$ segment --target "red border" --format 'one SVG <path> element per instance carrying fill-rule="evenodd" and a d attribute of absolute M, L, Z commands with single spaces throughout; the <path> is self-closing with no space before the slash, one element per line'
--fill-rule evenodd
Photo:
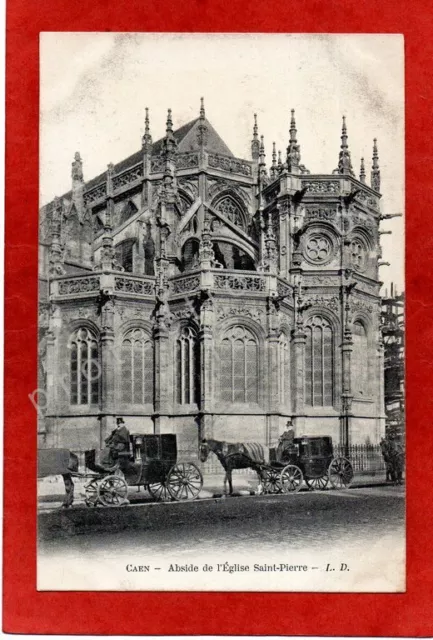
<path fill-rule="evenodd" d="M 433 441 L 427 400 L 433 392 L 433 327 L 426 316 L 430 305 L 429 284 L 433 268 L 430 250 L 430 195 L 433 189 L 432 139 L 430 104 L 432 99 L 431 64 L 433 57 L 433 14 L 430 0 L 415 0 L 408 2 L 359 0 L 268 3 L 258 0 L 192 0 L 182 3 L 169 3 L 164 0 L 130 0 L 126 3 L 97 0 L 45 0 L 37 5 L 24 0 L 9 0 L 7 15 L 7 102 L 6 193 L 5 422 L 4 575 L 4 631 L 19 633 L 96 634 L 206 634 L 412 636 L 433 634 L 431 600 L 433 571 L 431 553 L 432 510 L 429 503 L 432 480 Z M 36 337 L 38 169 L 38 44 L 40 31 L 122 31 L 355 32 L 404 33 L 406 50 L 407 164 L 407 285 L 408 469 L 408 560 L 407 593 L 398 595 L 142 593 L 36 593 L 35 413 L 26 395 L 35 388 L 37 341 Z"/>

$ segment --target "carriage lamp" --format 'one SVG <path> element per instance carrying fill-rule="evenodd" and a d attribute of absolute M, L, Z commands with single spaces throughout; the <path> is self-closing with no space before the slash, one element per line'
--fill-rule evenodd
<path fill-rule="evenodd" d="M 135 442 L 136 446 L 140 447 L 143 444 L 143 440 L 142 436 L 139 436 L 135 438 Z"/>

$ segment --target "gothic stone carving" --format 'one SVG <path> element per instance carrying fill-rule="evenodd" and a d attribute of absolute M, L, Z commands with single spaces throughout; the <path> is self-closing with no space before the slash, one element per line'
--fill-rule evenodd
<path fill-rule="evenodd" d="M 198 184 L 195 180 L 183 179 L 179 179 L 178 182 L 178 186 L 186 192 L 191 196 L 192 200 L 195 200 L 198 196 L 199 192 L 198 188 Z"/>
<path fill-rule="evenodd" d="M 326 307 L 334 311 L 338 311 L 340 303 L 338 296 L 328 296 L 330 297 L 324 296 L 317 295 L 313 296 L 309 296 L 305 298 L 304 302 L 306 306 L 321 306 Z"/>
<path fill-rule="evenodd" d="M 322 181 L 303 181 L 301 182 L 302 188 L 307 188 L 307 192 L 321 194 L 340 194 L 340 185 L 339 181 L 328 181 L 330 180 Z"/>
<path fill-rule="evenodd" d="M 92 204 L 101 198 L 105 198 L 106 194 L 106 183 L 103 184 L 96 187 L 84 194 L 84 203 L 86 206 Z"/>
<path fill-rule="evenodd" d="M 316 219 L 327 221 L 334 221 L 336 217 L 336 209 L 320 207 L 306 207 L 305 212 L 306 221 L 310 221 Z"/>
<path fill-rule="evenodd" d="M 125 276 L 123 277 L 115 277 L 115 291 L 134 294 L 138 295 L 149 296 L 153 296 L 155 289 L 155 283 L 152 281 L 138 280 L 130 278 Z"/>
<path fill-rule="evenodd" d="M 290 285 L 284 283 L 279 280 L 277 282 L 277 292 L 279 297 L 291 297 L 292 293 L 292 289 Z"/>
<path fill-rule="evenodd" d="M 338 280 L 328 276 L 312 276 L 314 277 L 309 277 L 307 281 L 306 279 L 306 284 L 313 286 L 328 286 L 337 285 L 339 284 Z"/>
<path fill-rule="evenodd" d="M 161 157 L 156 156 L 151 158 L 151 173 L 158 173 L 163 171 L 164 167 L 164 159 Z"/>
<path fill-rule="evenodd" d="M 238 307 L 225 307 L 218 309 L 217 314 L 218 320 L 222 320 L 236 316 L 245 317 L 260 321 L 263 319 L 264 313 L 262 310 L 252 307 L 240 306 Z"/>
<path fill-rule="evenodd" d="M 192 291 L 200 287 L 200 276 L 195 275 L 193 276 L 187 276 L 174 281 L 171 284 L 172 291 L 176 294 L 181 293 Z"/>
<path fill-rule="evenodd" d="M 112 180 L 113 189 L 116 190 L 128 185 L 138 180 L 143 177 L 143 166 L 141 162 L 140 164 L 135 167 L 126 171 L 119 175 L 115 176 Z"/>
<path fill-rule="evenodd" d="M 252 171 L 251 166 L 244 161 L 229 157 L 218 154 L 209 154 L 208 159 L 208 163 L 210 167 L 215 168 L 219 168 L 232 173 L 236 173 L 241 175 L 252 176 Z"/>
<path fill-rule="evenodd" d="M 87 277 L 76 278 L 69 280 L 63 280 L 59 281 L 58 286 L 59 295 L 68 295 L 99 291 L 99 277 L 95 276 Z"/>
<path fill-rule="evenodd" d="M 176 168 L 179 169 L 197 168 L 199 164 L 199 157 L 197 153 L 189 153 L 185 154 L 182 154 L 176 157 Z"/>
<path fill-rule="evenodd" d="M 259 276 L 240 276 L 226 275 L 215 275 L 214 278 L 215 288 L 222 289 L 236 290 L 261 291 L 265 291 L 265 279 Z"/>

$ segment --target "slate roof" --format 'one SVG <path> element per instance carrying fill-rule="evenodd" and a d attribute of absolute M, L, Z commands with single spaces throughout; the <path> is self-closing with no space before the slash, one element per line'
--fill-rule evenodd
<path fill-rule="evenodd" d="M 184 153 L 200 149 L 196 134 L 200 118 L 196 118 L 173 132 L 173 135 L 178 145 L 178 153 Z M 234 157 L 230 150 L 214 129 L 207 119 L 205 119 L 205 124 L 207 128 L 207 139 L 206 150 L 212 152 Z M 142 161 L 143 153 L 141 149 L 115 165 L 114 166 L 114 173 L 118 174 Z M 86 183 L 86 190 L 89 190 L 104 181 L 106 177 L 106 172 L 100 174 Z M 153 143 L 152 150 L 152 156 L 159 155 L 163 147 L 165 136 Z"/>

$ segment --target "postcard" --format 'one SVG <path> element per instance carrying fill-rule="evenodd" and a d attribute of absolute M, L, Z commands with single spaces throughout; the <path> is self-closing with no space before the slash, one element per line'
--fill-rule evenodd
<path fill-rule="evenodd" d="M 141 591 L 403 593 L 406 587 L 405 497 L 404 260 L 404 40 L 400 34 L 292 34 L 41 32 L 40 41 L 39 275 L 38 382 L 28 396 L 38 422 L 37 587 L 39 591 Z"/>

